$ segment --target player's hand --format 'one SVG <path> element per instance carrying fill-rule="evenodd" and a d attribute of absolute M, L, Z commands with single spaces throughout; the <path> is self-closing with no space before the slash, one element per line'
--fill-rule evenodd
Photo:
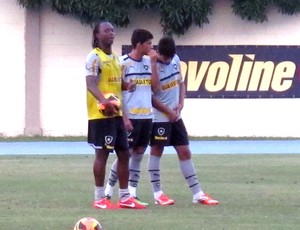
<path fill-rule="evenodd" d="M 169 120 L 171 123 L 176 122 L 178 118 L 178 114 L 177 114 L 176 110 L 173 110 L 171 108 L 167 114 L 167 116 Z"/>
<path fill-rule="evenodd" d="M 177 121 L 179 119 L 181 111 L 183 108 L 183 104 L 178 104 L 178 106 L 173 110 L 176 112 L 177 116 Z"/>
<path fill-rule="evenodd" d="M 156 63 L 157 61 L 158 55 L 157 51 L 156 51 L 153 49 L 152 49 L 148 52 L 149 58 L 150 56 L 151 63 Z"/>
<path fill-rule="evenodd" d="M 130 92 L 132 92 L 136 90 L 136 81 L 132 79 L 131 79 L 128 84 L 127 86 L 127 90 Z"/>
<path fill-rule="evenodd" d="M 126 131 L 128 131 L 129 132 L 133 130 L 133 126 L 130 120 L 131 119 L 125 118 L 123 115 L 123 120 Z"/>
<path fill-rule="evenodd" d="M 103 114 L 106 116 L 110 117 L 116 115 L 118 112 L 118 108 L 112 103 L 108 101 L 105 104 L 104 102 L 105 109 L 104 107 Z"/>

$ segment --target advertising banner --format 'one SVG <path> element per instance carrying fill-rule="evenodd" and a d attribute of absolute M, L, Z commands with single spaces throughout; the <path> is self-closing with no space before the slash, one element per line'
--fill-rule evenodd
<path fill-rule="evenodd" d="M 186 83 L 186 97 L 189 98 L 300 98 L 300 51 L 299 46 L 177 46 L 177 53 L 181 60 L 181 71 Z"/>

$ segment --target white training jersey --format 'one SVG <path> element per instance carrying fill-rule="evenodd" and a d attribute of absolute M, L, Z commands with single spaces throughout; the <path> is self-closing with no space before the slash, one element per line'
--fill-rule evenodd
<path fill-rule="evenodd" d="M 123 96 L 123 107 L 129 119 L 153 119 L 152 110 L 152 104 L 151 99 L 152 95 L 151 84 L 151 65 L 149 56 L 145 56 L 140 60 L 135 60 L 131 58 L 127 54 L 120 57 L 119 58 L 120 63 L 123 69 L 123 80 L 127 82 L 134 81 L 136 82 L 136 88 L 134 92 L 124 91 L 122 92 Z"/>
<path fill-rule="evenodd" d="M 169 108 L 174 109 L 178 106 L 179 102 L 180 92 L 180 84 L 181 82 L 182 84 L 183 80 L 180 70 L 180 60 L 179 58 L 176 54 L 169 64 L 165 64 L 160 62 L 158 62 L 158 71 L 160 83 L 161 85 L 161 89 L 156 93 L 154 95 L 158 100 L 169 107 Z M 154 108 L 153 107 L 154 122 L 168 122 L 169 120 L 168 118 L 165 114 Z"/>

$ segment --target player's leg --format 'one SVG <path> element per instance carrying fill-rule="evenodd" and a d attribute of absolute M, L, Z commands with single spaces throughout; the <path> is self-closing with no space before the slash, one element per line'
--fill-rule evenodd
<path fill-rule="evenodd" d="M 178 154 L 179 159 L 179 163 L 182 174 L 184 177 L 193 195 L 193 203 L 199 203 L 209 205 L 215 205 L 219 203 L 218 201 L 212 198 L 206 194 L 204 193 L 198 180 L 197 176 L 192 160 L 187 156 L 190 156 L 190 151 L 188 146 L 176 146 L 175 148 Z"/>
<path fill-rule="evenodd" d="M 100 149 L 95 149 L 96 155 L 93 166 L 93 170 L 95 181 L 94 198 L 93 207 L 97 209 L 118 209 L 119 207 L 107 199 L 106 199 L 104 191 L 105 170 L 107 161 L 109 154 L 110 153 L 106 150 Z"/>
<path fill-rule="evenodd" d="M 174 200 L 165 195 L 161 187 L 161 181 L 160 166 L 160 162 L 164 148 L 163 146 L 156 145 L 152 145 L 150 150 L 150 154 L 148 162 L 148 170 L 150 177 L 152 187 L 153 195 L 154 195 L 155 203 L 161 205 L 172 205 L 175 203 Z"/>
<path fill-rule="evenodd" d="M 152 126 L 152 119 L 132 119 L 131 121 L 134 128 L 134 130 L 129 134 L 128 138 L 129 142 L 129 146 L 131 147 L 131 156 L 129 166 L 129 189 L 131 196 L 135 197 L 137 200 L 137 188 L 141 175 L 141 163 L 145 152 L 148 145 L 149 145 L 150 137 Z M 146 205 L 147 205 L 147 203 L 143 202 L 140 202 Z"/>
<path fill-rule="evenodd" d="M 117 151 L 118 159 L 117 169 L 119 180 L 119 187 L 120 185 L 119 194 L 119 207 L 123 208 L 138 209 L 142 209 L 146 208 L 146 206 L 142 204 L 137 200 L 135 198 L 131 197 L 128 189 L 128 185 L 129 173 L 128 166 L 129 158 L 128 160 L 129 155 L 129 151 L 127 150 L 125 151 Z"/>
<path fill-rule="evenodd" d="M 130 193 L 131 196 L 136 197 L 137 197 L 137 188 L 139 181 L 141 173 L 141 164 L 146 148 L 144 147 L 139 146 L 134 148 L 133 148 L 130 154 L 129 173 L 129 186 L 128 186 Z"/>
<path fill-rule="evenodd" d="M 181 118 L 178 122 L 173 123 L 172 136 L 171 143 L 174 147 L 177 153 L 179 161 L 180 168 L 183 175 L 193 195 L 193 203 L 201 203 L 211 205 L 218 204 L 218 201 L 214 200 L 203 192 L 200 184 L 198 180 L 197 175 L 193 163 L 191 159 L 191 152 L 189 146 L 188 135 L 184 124 Z"/>
<path fill-rule="evenodd" d="M 106 147 L 105 138 L 104 138 L 107 132 L 109 133 L 113 128 L 113 123 L 112 125 L 103 119 L 98 119 L 100 120 L 95 120 L 89 121 L 88 128 L 88 143 L 95 148 L 95 158 L 93 166 L 93 171 L 95 182 L 94 198 L 93 207 L 99 209 L 115 209 L 119 207 L 105 198 L 104 190 L 105 172 L 107 160 L 109 155 L 109 151 Z M 99 127 L 107 127 L 106 129 L 102 129 Z"/>
<path fill-rule="evenodd" d="M 128 184 L 129 172 L 128 168 L 129 158 L 129 154 L 128 150 L 121 150 L 123 151 L 117 150 L 117 155 L 118 159 L 117 164 L 117 173 L 119 180 L 119 186 L 120 192 L 119 197 L 120 199 L 124 198 L 128 198 L 130 195 L 128 189 Z"/>
<path fill-rule="evenodd" d="M 162 192 L 161 186 L 160 167 L 160 162 L 162 155 L 164 147 L 162 146 L 152 145 L 150 150 L 150 154 L 148 162 L 148 170 L 150 177 L 152 188 L 153 193 L 155 198 L 155 195 L 160 195 Z"/>
<path fill-rule="evenodd" d="M 169 141 L 170 129 L 170 123 L 166 122 L 162 123 L 153 123 L 152 134 L 151 132 L 150 154 L 148 162 L 148 170 L 150 177 L 152 189 L 155 201 L 156 204 L 163 205 L 170 205 L 174 204 L 174 200 L 171 199 L 164 194 L 161 187 L 160 163 L 164 148 L 164 146 L 168 145 Z"/>
<path fill-rule="evenodd" d="M 189 147 L 189 143 L 188 136 L 185 126 L 182 119 L 181 119 L 176 122 L 172 124 L 173 128 L 172 130 L 171 143 L 174 147 L 177 153 L 179 161 L 179 164 L 181 172 L 185 179 L 191 191 L 194 196 L 200 192 L 202 192 L 195 170 L 194 166 L 191 160 L 191 152 Z"/>
<path fill-rule="evenodd" d="M 93 166 L 93 171 L 95 182 L 95 200 L 99 200 L 105 197 L 104 190 L 104 189 L 105 169 L 107 160 L 109 155 L 109 152 L 102 149 L 96 149 L 95 152 L 95 158 Z"/>
<path fill-rule="evenodd" d="M 110 199 L 112 197 L 114 188 L 116 183 L 117 183 L 118 179 L 117 170 L 118 159 L 116 159 L 111 166 L 109 174 L 107 183 L 105 187 L 105 194 L 108 199 Z"/>
<path fill-rule="evenodd" d="M 182 146 L 173 146 L 176 150 L 179 160 L 179 164 L 181 172 L 187 183 L 193 195 L 193 199 L 200 195 L 204 195 L 204 193 L 203 193 L 199 182 L 197 176 L 193 163 L 191 159 L 191 153 L 189 149 L 189 146 L 186 145 Z"/>
<path fill-rule="evenodd" d="M 119 181 L 119 205 L 121 208 L 142 209 L 146 208 L 146 206 L 139 204 L 139 202 L 130 196 L 129 189 L 128 191 L 129 171 L 129 150 L 127 138 L 127 132 L 125 131 L 123 122 L 121 117 L 121 119 L 119 119 L 119 124 L 118 128 L 119 132 L 116 141 L 115 150 L 118 158 L 117 169 L 117 173 Z"/>
<path fill-rule="evenodd" d="M 136 143 L 137 142 L 137 138 L 139 135 L 140 125 L 139 120 L 132 119 L 131 122 L 134 129 L 132 131 L 128 132 L 128 138 L 127 136 L 129 148 L 131 158 L 129 162 L 129 184 L 128 188 L 132 196 L 136 197 L 136 188 L 138 180 L 136 177 L 139 177 L 140 169 L 140 163 L 142 159 L 143 155 L 137 154 L 140 152 L 138 148 L 136 151 L 133 147 Z M 118 179 L 117 174 L 117 165 L 118 159 L 116 159 L 113 163 L 110 169 L 110 171 L 107 183 L 105 188 L 105 192 L 106 196 L 110 199 L 112 196 L 114 187 Z"/>

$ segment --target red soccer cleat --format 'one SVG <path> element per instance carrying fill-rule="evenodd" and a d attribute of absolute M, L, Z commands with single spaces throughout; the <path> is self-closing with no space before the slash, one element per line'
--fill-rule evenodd
<path fill-rule="evenodd" d="M 200 197 L 198 200 L 193 200 L 193 203 L 198 203 L 206 205 L 218 205 L 219 203 L 220 202 L 216 200 L 209 196 L 210 195 L 205 194 L 201 196 Z"/>
<path fill-rule="evenodd" d="M 105 198 L 100 199 L 102 200 L 94 201 L 93 206 L 96 209 L 119 209 L 119 206 L 116 205 L 112 203 L 109 199 Z"/>
<path fill-rule="evenodd" d="M 164 206 L 170 205 L 174 205 L 175 201 L 174 200 L 169 198 L 169 197 L 162 193 L 155 201 L 155 205 L 156 204 Z"/>
<path fill-rule="evenodd" d="M 146 206 L 142 204 L 138 201 L 132 197 L 129 197 L 127 200 L 123 201 L 119 200 L 118 204 L 120 208 L 137 209 L 145 209 L 146 207 Z"/>

